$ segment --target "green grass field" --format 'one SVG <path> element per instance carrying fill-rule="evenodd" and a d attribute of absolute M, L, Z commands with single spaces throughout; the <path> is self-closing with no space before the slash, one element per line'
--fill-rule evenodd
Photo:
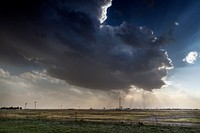
<path fill-rule="evenodd" d="M 200 132 L 200 110 L 135 110 L 127 111 L 105 110 L 0 110 L 0 133 L 78 133 L 83 133 L 81 132 L 90 133 L 96 132 L 103 133 L 195 133 Z"/>

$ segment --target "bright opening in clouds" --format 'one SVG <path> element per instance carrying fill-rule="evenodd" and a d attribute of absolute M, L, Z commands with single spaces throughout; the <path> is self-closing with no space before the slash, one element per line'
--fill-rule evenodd
<path fill-rule="evenodd" d="M 195 51 L 189 52 L 185 58 L 182 60 L 185 61 L 190 64 L 194 64 L 194 63 L 198 58 L 198 52 Z"/>

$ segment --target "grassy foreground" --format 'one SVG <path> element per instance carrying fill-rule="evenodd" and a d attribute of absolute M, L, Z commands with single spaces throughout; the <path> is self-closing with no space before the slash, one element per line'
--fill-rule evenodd
<path fill-rule="evenodd" d="M 22 119 L 5 119 L 0 121 L 0 133 L 195 133 L 200 132 L 200 129 L 197 127 L 180 127 L 174 126 L 154 125 L 146 125 L 136 124 L 118 123 L 114 123 L 94 122 L 86 122 L 78 121 L 80 122 L 70 121 L 62 121 L 56 120 L 52 121 L 48 120 L 34 120 L 28 119 L 30 120 Z"/>
<path fill-rule="evenodd" d="M 196 133 L 200 132 L 200 114 L 199 110 L 135 110 L 127 111 L 105 110 L 0 110 L 0 133 Z"/>

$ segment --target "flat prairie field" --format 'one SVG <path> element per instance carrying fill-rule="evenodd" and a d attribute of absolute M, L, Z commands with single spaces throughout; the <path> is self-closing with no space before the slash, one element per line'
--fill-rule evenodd
<path fill-rule="evenodd" d="M 193 110 L 165 109 L 162 110 L 158 109 L 144 109 L 122 110 L 98 110 L 92 109 L 88 110 L 80 109 L 77 110 L 73 109 L 57 109 L 52 110 L 44 109 L 28 109 L 24 110 L 0 110 L 0 133 L 83 133 L 145 133 L 200 133 L 200 110 Z"/>

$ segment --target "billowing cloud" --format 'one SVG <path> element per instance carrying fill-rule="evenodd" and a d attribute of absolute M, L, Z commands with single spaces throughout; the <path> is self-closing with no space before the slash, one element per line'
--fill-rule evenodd
<path fill-rule="evenodd" d="M 102 8 L 102 12 L 100 18 L 99 17 L 100 23 L 103 23 L 107 18 L 107 9 L 112 5 L 111 2 L 113 1 L 107 0 L 106 4 L 107 2 L 107 4 L 104 5 L 100 8 Z"/>
<path fill-rule="evenodd" d="M 164 77 L 167 77 L 167 70 L 173 67 L 171 60 L 169 59 L 166 51 L 162 49 L 163 45 L 171 41 L 168 34 L 156 37 L 151 29 L 145 26 L 138 27 L 125 22 L 118 26 L 103 25 L 103 22 L 106 18 L 106 10 L 111 4 L 112 0 L 90 0 L 86 1 L 78 0 L 68 1 L 46 0 L 45 1 L 33 0 L 27 1 L 21 0 L 16 2 L 5 1 L 1 2 L 0 11 L 0 17 L 3 21 L 0 21 L 0 42 L 1 46 L 0 53 L 0 59 L 1 63 L 11 66 L 23 68 L 24 67 L 45 68 L 48 75 L 67 82 L 68 84 L 85 88 L 103 90 L 127 90 L 132 85 L 145 90 L 149 90 L 160 88 L 165 84 Z"/>
<path fill-rule="evenodd" d="M 198 52 L 194 51 L 190 51 L 192 52 L 189 52 L 185 58 L 182 60 L 185 61 L 190 64 L 195 64 L 193 63 L 197 60 L 198 56 Z"/>

